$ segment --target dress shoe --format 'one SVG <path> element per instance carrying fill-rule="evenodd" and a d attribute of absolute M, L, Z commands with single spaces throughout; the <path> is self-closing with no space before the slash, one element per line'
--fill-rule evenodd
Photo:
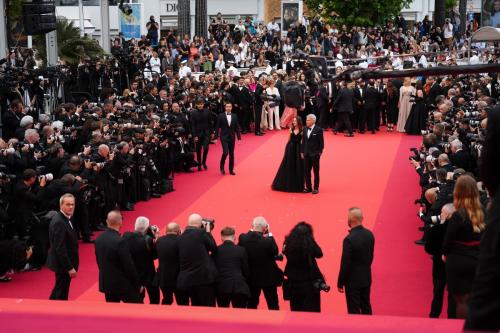
<path fill-rule="evenodd" d="M 366 132 L 364 131 L 358 131 L 359 134 L 364 134 Z"/>
<path fill-rule="evenodd" d="M 312 191 L 313 196 L 314 195 L 319 193 L 320 192 L 316 189 Z"/>
<path fill-rule="evenodd" d="M 225 175 L 225 170 L 224 169 L 220 169 L 220 173 L 223 175 Z"/>
<path fill-rule="evenodd" d="M 208 170 L 208 166 L 205 164 L 203 164 L 203 166 L 204 170 Z"/>
<path fill-rule="evenodd" d="M 416 239 L 415 244 L 420 245 L 425 245 L 425 241 L 422 239 L 418 240 L 417 241 Z"/>
<path fill-rule="evenodd" d="M 303 191 L 303 193 L 311 193 L 312 192 L 311 189 L 305 188 Z"/>
<path fill-rule="evenodd" d="M 241 134 L 246 134 L 248 132 L 244 130 L 245 131 L 241 131 Z"/>
<path fill-rule="evenodd" d="M 91 244 L 95 243 L 95 241 L 91 239 L 83 239 L 82 243 Z"/>
<path fill-rule="evenodd" d="M 376 133 L 374 129 L 373 131 L 372 129 L 371 134 L 375 134 Z"/>
<path fill-rule="evenodd" d="M 263 136 L 263 133 L 259 133 L 261 132 L 254 134 L 257 136 Z"/>
<path fill-rule="evenodd" d="M 351 133 L 352 134 L 346 134 L 343 136 L 348 137 L 353 137 L 355 136 Z"/>
<path fill-rule="evenodd" d="M 198 171 L 202 171 L 202 167 L 200 164 L 198 167 Z"/>
<path fill-rule="evenodd" d="M 228 173 L 230 173 L 230 175 L 236 175 L 234 171 L 232 170 Z"/>
<path fill-rule="evenodd" d="M 332 130 L 333 134 L 336 135 L 337 135 L 338 132 L 336 130 Z"/>

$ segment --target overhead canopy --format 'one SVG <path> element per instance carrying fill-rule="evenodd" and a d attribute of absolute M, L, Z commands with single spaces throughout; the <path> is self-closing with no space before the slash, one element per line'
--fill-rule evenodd
<path fill-rule="evenodd" d="M 472 34 L 471 38 L 471 42 L 489 42 L 500 41 L 500 28 L 490 27 L 492 26 L 485 26 L 487 27 L 482 27 Z"/>

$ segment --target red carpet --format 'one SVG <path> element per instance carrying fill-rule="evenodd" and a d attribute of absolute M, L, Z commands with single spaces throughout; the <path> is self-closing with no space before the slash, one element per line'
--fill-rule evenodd
<path fill-rule="evenodd" d="M 278 193 L 270 190 L 270 185 L 281 160 L 287 137 L 286 133 L 282 132 L 259 137 L 249 135 L 243 136 L 243 143 L 236 147 L 236 176 L 220 176 L 218 172 L 218 160 L 220 156 L 220 143 L 212 147 L 209 156 L 209 170 L 205 172 L 176 176 L 175 183 L 176 191 L 161 198 L 136 205 L 136 211 L 125 215 L 125 230 L 131 230 L 135 217 L 142 215 L 148 216 L 154 224 L 164 227 L 168 222 L 173 220 L 184 226 L 188 215 L 194 212 L 216 219 L 215 238 L 219 241 L 218 233 L 223 225 L 234 225 L 239 233 L 250 229 L 252 218 L 258 215 L 266 216 L 281 248 L 284 237 L 295 223 L 305 219 L 315 227 L 315 235 L 326 256 L 318 262 L 329 284 L 335 287 L 341 252 L 342 239 L 347 233 L 346 210 L 353 205 L 364 209 L 366 227 L 375 231 L 376 249 L 373 271 L 374 279 L 372 298 L 374 313 L 384 315 L 426 316 L 431 298 L 431 263 L 421 248 L 412 243 L 419 235 L 417 230 L 418 224 L 413 203 L 419 190 L 415 173 L 408 163 L 408 148 L 419 144 L 420 138 L 382 132 L 376 135 L 364 134 L 352 139 L 325 133 L 326 147 L 321 163 L 321 182 L 319 195 Z M 45 269 L 39 272 L 16 274 L 12 283 L 0 285 L 0 297 L 47 299 L 53 282 L 53 275 Z M 81 245 L 81 266 L 78 278 L 73 281 L 70 298 L 88 301 L 103 301 L 105 297 L 97 291 L 97 274 L 93 245 Z M 345 314 L 345 299 L 333 287 L 329 294 L 322 294 L 323 313 Z M 282 301 L 282 308 L 286 309 L 289 305 Z"/>

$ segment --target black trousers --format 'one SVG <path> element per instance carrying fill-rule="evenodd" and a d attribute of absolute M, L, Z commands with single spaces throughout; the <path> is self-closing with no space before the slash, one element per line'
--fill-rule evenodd
<path fill-rule="evenodd" d="M 321 312 L 321 308 L 320 291 L 313 286 L 313 281 L 308 280 L 308 281 L 295 282 L 293 281 L 290 282 L 290 303 L 291 311 Z"/>
<path fill-rule="evenodd" d="M 429 316 L 431 318 L 439 318 L 442 310 L 443 304 L 444 294 L 446 286 L 446 278 L 433 278 L 433 299 L 431 305 L 431 310 Z M 452 319 L 456 319 L 456 303 L 454 297 L 448 292 L 448 305 L 447 312 L 448 318 Z"/>
<path fill-rule="evenodd" d="M 314 189 L 317 190 L 319 189 L 320 178 L 319 174 L 320 168 L 320 155 L 312 156 L 306 156 L 308 155 L 304 156 L 304 162 L 305 174 L 306 188 L 308 189 L 312 189 L 311 184 L 312 186 L 311 177 L 311 170 L 313 170 L 314 176 Z"/>
<path fill-rule="evenodd" d="M 349 114 L 345 112 L 340 112 L 342 113 L 337 113 L 337 121 L 335 126 L 335 130 L 338 131 L 339 131 L 340 128 L 344 128 L 347 129 L 348 133 L 352 135 L 353 131 L 351 123 Z"/>
<path fill-rule="evenodd" d="M 254 128 L 255 134 L 257 134 L 261 132 L 260 124 L 261 122 L 262 111 L 263 105 L 259 104 L 256 104 L 254 108 L 254 124 L 255 124 Z"/>
<path fill-rule="evenodd" d="M 346 287 L 345 290 L 347 304 L 348 314 L 361 314 L 370 315 L 372 314 L 372 310 L 370 302 L 370 287 L 358 288 L 352 288 Z"/>
<path fill-rule="evenodd" d="M 188 296 L 180 300 L 177 297 L 176 300 L 178 305 L 189 305 L 190 302 L 192 306 L 208 306 L 215 307 L 216 303 L 215 296 L 215 291 L 214 286 L 210 284 L 211 285 L 205 285 L 193 286 L 188 290 L 182 291 Z"/>
<path fill-rule="evenodd" d="M 269 310 L 279 310 L 279 304 L 277 291 L 277 287 L 262 287 L 250 286 L 250 292 L 251 294 L 248 300 L 247 308 L 253 309 L 257 309 L 261 292 L 262 290 Z"/>
<path fill-rule="evenodd" d="M 366 112 L 366 117 L 367 129 L 370 131 L 374 131 L 379 128 L 380 117 L 377 118 L 376 114 L 379 113 L 379 112 L 375 106 L 371 107 L 367 107 Z"/>
<path fill-rule="evenodd" d="M 151 304 L 159 304 L 160 302 L 160 291 L 159 287 L 151 286 L 146 286 L 146 289 L 150 303 Z M 143 294 L 142 296 L 143 300 L 145 298 L 145 294 Z"/>
<path fill-rule="evenodd" d="M 143 303 L 143 298 L 138 291 L 130 291 L 129 292 L 123 293 L 105 293 L 105 298 L 106 302 L 111 303 L 121 303 L 119 302 L 128 303 Z"/>
<path fill-rule="evenodd" d="M 319 111 L 320 115 L 319 122 L 321 128 L 325 130 L 328 129 L 330 122 L 330 116 L 329 107 L 327 106 L 323 106 Z"/>
<path fill-rule="evenodd" d="M 176 290 L 173 288 L 161 288 L 161 289 L 163 296 L 161 304 L 164 305 L 169 305 L 173 304 L 174 296 L 175 294 L 175 299 L 177 304 L 180 305 L 188 305 L 189 303 L 189 295 L 185 292 Z"/>
<path fill-rule="evenodd" d="M 206 162 L 209 150 L 210 140 L 210 135 L 207 134 L 203 134 L 198 137 L 198 141 L 196 144 L 196 149 L 197 161 L 199 165 L 206 164 Z M 203 150 L 203 155 L 202 152 L 202 148 Z"/>
<path fill-rule="evenodd" d="M 218 307 L 223 307 L 227 308 L 231 304 L 233 308 L 246 308 L 248 300 L 248 296 L 240 294 L 224 294 L 218 293 L 216 299 L 217 297 L 217 303 Z"/>
<path fill-rule="evenodd" d="M 221 157 L 220 164 L 220 170 L 224 170 L 225 166 L 225 162 L 228 155 L 229 155 L 229 171 L 233 171 L 234 169 L 234 155 L 235 141 L 233 140 L 228 141 L 224 140 L 221 139 L 222 149 L 223 147 L 223 153 Z"/>
<path fill-rule="evenodd" d="M 357 117 L 358 124 L 358 129 L 360 132 L 364 132 L 366 130 L 367 118 L 367 110 L 366 106 L 364 106 L 358 110 L 358 119 Z"/>
<path fill-rule="evenodd" d="M 70 284 L 71 282 L 71 278 L 68 273 L 67 271 L 62 271 L 60 272 L 56 272 L 55 275 L 55 285 L 52 291 L 49 299 L 52 300 L 68 300 Z"/>
<path fill-rule="evenodd" d="M 250 117 L 251 109 L 242 108 L 240 107 L 238 115 L 239 124 L 242 131 L 248 132 L 250 129 Z"/>

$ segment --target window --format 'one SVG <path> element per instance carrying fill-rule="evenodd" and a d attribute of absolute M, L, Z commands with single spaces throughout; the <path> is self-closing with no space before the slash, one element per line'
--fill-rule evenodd
<path fill-rule="evenodd" d="M 77 0 L 56 0 L 55 2 L 56 6 L 78 6 L 79 1 Z M 82 0 L 83 6 L 99 6 L 100 4 L 100 0 Z M 119 0 L 108 0 L 110 6 L 117 6 Z"/>

